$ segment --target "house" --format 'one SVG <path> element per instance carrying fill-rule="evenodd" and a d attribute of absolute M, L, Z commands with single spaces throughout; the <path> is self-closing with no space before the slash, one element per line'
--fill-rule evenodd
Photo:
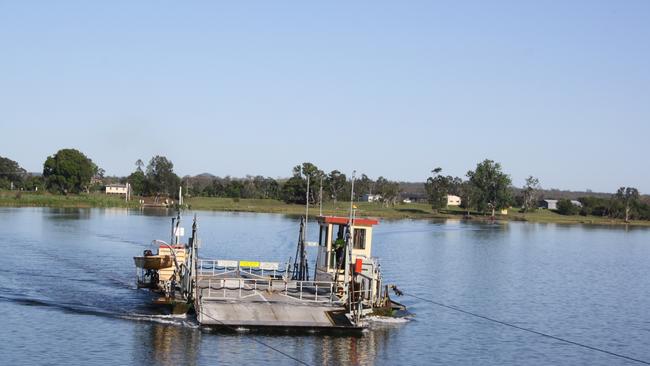
<path fill-rule="evenodd" d="M 557 210 L 557 206 L 558 200 L 550 199 L 545 199 L 540 202 L 540 208 L 544 208 L 550 210 Z M 583 206 L 581 202 L 576 200 L 571 200 L 570 202 L 575 206 L 579 207 Z"/>
<path fill-rule="evenodd" d="M 460 206 L 461 204 L 461 199 L 459 196 L 453 195 L 447 195 L 447 206 Z"/>
<path fill-rule="evenodd" d="M 558 200 L 546 199 L 545 199 L 540 202 L 540 208 L 542 208 L 550 210 L 556 210 L 557 208 L 557 204 Z"/>
<path fill-rule="evenodd" d="M 381 201 L 382 197 L 381 195 L 375 194 L 364 194 L 361 199 L 362 202 L 377 202 Z"/>
<path fill-rule="evenodd" d="M 128 192 L 128 184 L 110 184 L 105 187 L 106 194 L 119 194 L 126 195 Z"/>

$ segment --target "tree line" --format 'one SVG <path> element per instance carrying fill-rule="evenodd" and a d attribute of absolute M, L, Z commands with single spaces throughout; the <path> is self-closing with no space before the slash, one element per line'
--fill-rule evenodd
<path fill-rule="evenodd" d="M 466 209 L 468 214 L 472 210 L 485 214 L 490 214 L 494 217 L 497 210 L 513 207 L 520 207 L 521 212 L 531 212 L 537 210 L 542 197 L 539 179 L 532 176 L 527 177 L 521 188 L 513 187 L 510 177 L 503 172 L 500 164 L 491 160 L 487 159 L 477 164 L 475 170 L 471 170 L 466 173 L 466 179 L 441 175 L 442 169 L 438 168 L 434 169 L 424 185 L 427 198 L 433 210 L 437 211 L 447 207 L 447 195 L 455 195 L 461 197 L 461 207 Z M 620 187 L 617 192 L 609 197 L 586 196 L 577 198 L 580 205 L 575 204 L 570 200 L 565 198 L 558 200 L 556 212 L 565 215 L 589 215 L 607 217 L 628 221 L 633 219 L 650 220 L 650 203 L 642 201 L 638 190 L 633 187 Z"/>
<path fill-rule="evenodd" d="M 352 188 L 351 178 L 338 170 L 332 170 L 328 174 L 309 161 L 292 167 L 290 178 L 277 180 L 270 177 L 256 176 L 248 176 L 244 178 L 218 177 L 202 175 L 194 177 L 183 177 L 182 183 L 187 189 L 188 194 L 195 196 L 241 198 L 276 199 L 289 203 L 305 204 L 308 198 L 311 204 L 321 201 L 328 202 L 346 201 L 350 199 Z M 397 203 L 400 194 L 399 183 L 380 177 L 376 180 L 372 180 L 365 173 L 355 180 L 354 199 L 358 201 L 365 194 L 373 193 L 377 194 L 383 204 L 388 205 Z M 309 179 L 309 197 L 307 197 L 307 185 Z"/>
<path fill-rule="evenodd" d="M 239 178 L 204 175 L 180 178 L 174 171 L 174 165 L 168 158 L 159 155 L 152 157 L 146 165 L 140 158 L 135 163 L 135 169 L 128 177 L 116 178 L 104 177 L 105 171 L 84 154 L 76 149 L 62 149 L 44 159 L 42 176 L 29 175 L 17 162 L 5 157 L 0 157 L 0 189 L 46 190 L 62 194 L 88 192 L 100 190 L 110 180 L 130 185 L 134 196 L 176 196 L 181 185 L 189 196 L 272 199 L 281 200 L 288 203 L 304 204 L 308 200 L 313 204 L 320 200 L 333 202 L 349 200 L 352 194 L 352 179 L 336 169 L 327 173 L 308 161 L 294 166 L 288 179 L 277 179 L 261 176 L 250 176 Z M 500 163 L 487 159 L 476 165 L 475 169 L 467 172 L 464 178 L 443 175 L 441 168 L 433 169 L 423 187 L 428 201 L 435 212 L 447 207 L 447 194 L 461 197 L 461 207 L 467 210 L 467 214 L 473 211 L 494 216 L 496 211 L 514 206 L 521 208 L 522 213 L 538 210 L 539 202 L 543 197 L 539 179 L 529 175 L 522 187 L 514 187 L 510 178 L 503 170 Z M 633 187 L 621 187 L 617 192 L 609 196 L 586 195 L 578 198 L 579 206 L 567 199 L 560 199 L 557 204 L 557 212 L 566 215 L 589 215 L 609 217 L 628 221 L 634 219 L 650 220 L 650 204 L 642 199 L 637 189 Z M 381 177 L 374 180 L 362 173 L 355 181 L 353 200 L 360 201 L 365 194 L 374 194 L 380 203 L 387 206 L 396 204 L 401 196 L 400 183 Z M 310 187 L 308 196 L 307 189 L 308 180 Z"/>

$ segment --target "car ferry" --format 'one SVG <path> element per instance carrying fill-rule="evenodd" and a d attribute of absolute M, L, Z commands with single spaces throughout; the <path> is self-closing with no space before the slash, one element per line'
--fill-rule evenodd
<path fill-rule="evenodd" d="M 195 215 L 189 240 L 185 244 L 180 241 L 184 235 L 180 213 L 172 219 L 171 242 L 154 240 L 157 252 L 145 251 L 142 256 L 134 257 L 138 288 L 147 288 L 157 294 L 154 303 L 168 307 L 175 313 L 183 313 L 192 310 L 201 325 L 215 327 L 244 328 L 362 329 L 367 326 L 367 317 L 373 315 L 392 315 L 406 307 L 390 299 L 388 286 L 384 282 L 377 259 L 372 256 L 372 232 L 378 221 L 370 218 L 356 218 L 352 209 L 349 217 L 333 216 L 318 216 L 319 235 L 317 243 L 306 243 L 307 213 L 301 220 L 295 258 L 284 264 L 258 259 L 237 260 L 200 258 L 197 220 Z M 309 268 L 306 247 L 314 244 L 318 247 L 313 274 Z"/>

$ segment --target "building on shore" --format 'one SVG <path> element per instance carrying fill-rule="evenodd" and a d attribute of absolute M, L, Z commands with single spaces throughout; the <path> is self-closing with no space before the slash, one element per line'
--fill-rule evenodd
<path fill-rule="evenodd" d="M 364 194 L 361 199 L 362 202 L 377 202 L 381 201 L 382 196 L 377 194 Z"/>
<path fill-rule="evenodd" d="M 129 189 L 128 184 L 110 184 L 105 186 L 105 190 L 106 194 L 110 194 L 127 195 Z"/>
<path fill-rule="evenodd" d="M 539 208 L 541 208 L 551 210 L 557 210 L 557 204 L 559 200 L 553 199 L 545 199 L 540 202 L 540 204 Z M 569 201 L 575 206 L 580 207 L 582 207 L 582 203 L 580 201 L 574 200 Z"/>
<path fill-rule="evenodd" d="M 461 199 L 459 196 L 453 195 L 449 195 L 448 193 L 447 198 L 447 206 L 460 206 L 461 204 Z"/>

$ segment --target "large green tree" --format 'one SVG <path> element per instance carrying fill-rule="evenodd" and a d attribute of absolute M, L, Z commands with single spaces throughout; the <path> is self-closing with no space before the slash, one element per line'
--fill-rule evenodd
<path fill-rule="evenodd" d="M 173 171 L 173 163 L 168 159 L 166 157 L 157 155 L 152 158 L 149 163 L 146 170 L 146 177 L 145 192 L 150 195 L 167 195 L 172 197 L 176 196 L 181 180 Z"/>
<path fill-rule="evenodd" d="M 22 187 L 24 181 L 26 177 L 26 171 L 16 162 L 8 158 L 0 156 L 0 189 L 7 189 L 11 187 L 13 182 L 14 187 Z"/>
<path fill-rule="evenodd" d="M 55 154 L 47 158 L 44 164 L 43 175 L 45 182 L 46 188 L 52 191 L 63 193 L 78 193 L 88 189 L 91 179 L 96 173 L 98 169 L 92 160 L 76 149 L 62 149 Z"/>
<path fill-rule="evenodd" d="M 127 181 L 130 185 L 133 194 L 138 195 L 142 195 L 145 193 L 146 183 L 146 176 L 142 170 L 137 169 L 136 171 L 131 174 L 127 177 Z"/>
<path fill-rule="evenodd" d="M 299 176 L 293 176 L 285 182 L 282 186 L 281 192 L 281 196 L 284 201 L 288 203 L 297 203 L 304 204 L 306 201 L 306 180 Z"/>
<path fill-rule="evenodd" d="M 305 187 L 307 178 L 309 178 L 310 184 L 309 190 L 310 188 L 309 196 L 310 202 L 316 202 L 319 194 L 321 186 L 320 186 L 322 181 L 325 188 L 327 178 L 324 172 L 315 165 L 309 162 L 305 162 L 300 165 L 296 166 L 292 169 L 293 177 L 298 177 L 305 180 Z"/>
<path fill-rule="evenodd" d="M 507 208 L 511 200 L 509 187 L 511 183 L 509 176 L 502 172 L 500 164 L 488 159 L 487 159 L 477 165 L 476 169 L 467 173 L 470 183 L 474 186 L 475 192 L 475 197 L 474 199 L 476 207 L 482 212 L 486 212 L 487 209 L 491 210 L 492 217 L 495 217 L 495 210 Z"/>
<path fill-rule="evenodd" d="M 340 199 L 346 187 L 347 181 L 346 175 L 337 170 L 334 170 L 329 173 L 325 179 L 324 185 L 329 193 L 332 200 L 336 202 Z"/>

